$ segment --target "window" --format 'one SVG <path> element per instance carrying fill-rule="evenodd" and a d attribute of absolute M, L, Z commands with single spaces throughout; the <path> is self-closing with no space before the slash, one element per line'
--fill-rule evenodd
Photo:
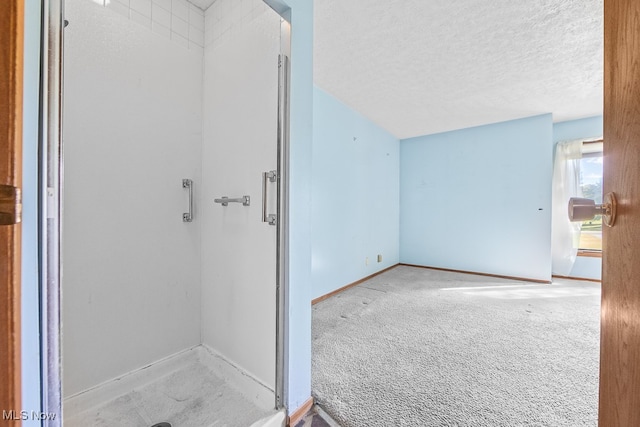
<path fill-rule="evenodd" d="M 595 200 L 596 204 L 601 204 L 603 197 L 603 144 L 600 140 L 599 142 L 583 142 L 582 157 L 580 161 L 580 185 L 582 193 L 582 197 Z M 582 222 L 580 237 L 579 249 L 583 251 L 602 251 L 602 216 L 597 216 L 593 219 Z"/>

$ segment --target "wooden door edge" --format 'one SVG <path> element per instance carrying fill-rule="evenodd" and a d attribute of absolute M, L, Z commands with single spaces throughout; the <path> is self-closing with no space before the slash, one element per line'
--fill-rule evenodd
<path fill-rule="evenodd" d="M 24 0 L 1 0 L 0 5 L 0 184 L 8 185 L 20 188 L 22 184 L 22 122 L 24 42 Z M 21 302 L 20 298 L 21 248 L 21 224 L 14 225 L 0 225 L 0 243 L 1 251 L 6 254 L 0 262 L 0 379 L 0 394 L 1 410 L 11 412 L 18 417 L 21 410 Z"/>

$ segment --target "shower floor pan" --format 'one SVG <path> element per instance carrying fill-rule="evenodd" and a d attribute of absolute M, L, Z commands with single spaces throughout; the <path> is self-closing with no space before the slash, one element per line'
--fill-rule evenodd
<path fill-rule="evenodd" d="M 205 346 L 199 346 L 66 399 L 63 407 L 65 427 L 114 427 L 148 427 L 163 422 L 170 423 L 172 427 L 234 427 L 280 427 L 285 425 L 285 412 L 273 409 L 273 392 L 241 372 Z"/>

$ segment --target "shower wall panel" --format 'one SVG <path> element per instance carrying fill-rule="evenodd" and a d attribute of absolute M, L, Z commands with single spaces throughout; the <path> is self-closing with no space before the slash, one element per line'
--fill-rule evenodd
<path fill-rule="evenodd" d="M 113 0 L 106 6 L 93 0 L 66 1 L 66 17 L 70 23 L 65 31 L 64 162 L 63 277 L 62 313 L 64 395 L 68 397 L 200 343 L 200 212 L 196 203 L 194 223 L 183 223 L 181 214 L 187 210 L 187 192 L 182 187 L 182 178 L 193 178 L 197 197 L 201 182 L 202 102 L 202 51 L 154 31 L 152 18 L 146 21 L 139 19 L 142 12 L 133 9 L 116 13 Z"/>

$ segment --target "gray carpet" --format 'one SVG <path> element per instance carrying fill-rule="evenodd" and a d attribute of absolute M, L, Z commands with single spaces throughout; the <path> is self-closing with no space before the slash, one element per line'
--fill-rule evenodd
<path fill-rule="evenodd" d="M 597 426 L 600 284 L 568 280 L 554 281 L 553 285 L 537 284 L 400 266 L 314 306 L 313 311 L 313 346 L 312 391 L 319 404 L 342 426 Z"/>

